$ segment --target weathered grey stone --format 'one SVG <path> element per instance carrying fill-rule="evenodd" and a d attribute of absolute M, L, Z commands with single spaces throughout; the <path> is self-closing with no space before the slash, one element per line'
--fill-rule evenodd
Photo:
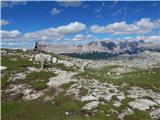
<path fill-rule="evenodd" d="M 88 103 L 81 109 L 88 110 L 90 110 L 94 108 L 98 107 L 99 103 L 98 101 L 92 101 Z"/>
<path fill-rule="evenodd" d="M 121 104 L 121 102 L 117 101 L 115 101 L 113 105 L 117 107 L 119 107 Z"/>
<path fill-rule="evenodd" d="M 8 68 L 5 66 L 0 66 L 0 71 L 5 70 Z"/>
<path fill-rule="evenodd" d="M 34 58 L 35 61 L 40 62 L 46 62 L 51 63 L 52 61 L 52 56 L 48 54 L 36 54 Z"/>
<path fill-rule="evenodd" d="M 58 75 L 54 77 L 49 78 L 49 82 L 46 84 L 49 85 L 51 87 L 58 87 L 64 84 L 65 83 L 74 82 L 78 80 L 70 78 L 76 73 L 71 73 L 57 69 L 56 71 L 55 69 L 55 73 L 58 73 Z"/>
<path fill-rule="evenodd" d="M 89 101 L 93 100 L 97 100 L 99 99 L 93 96 L 82 96 L 81 99 L 81 101 Z"/>
<path fill-rule="evenodd" d="M 150 108 L 152 106 L 157 105 L 157 103 L 147 99 L 136 99 L 135 101 L 129 102 L 129 106 L 133 108 L 135 108 L 141 110 L 146 110 Z"/>
<path fill-rule="evenodd" d="M 150 112 L 150 116 L 154 119 L 156 120 L 160 119 L 160 108 L 156 108 L 158 109 L 154 109 L 154 110 Z"/>
<path fill-rule="evenodd" d="M 57 58 L 56 57 L 52 57 L 52 63 L 56 63 L 57 62 Z"/>
<path fill-rule="evenodd" d="M 74 66 L 74 64 L 68 61 L 64 60 L 58 60 L 58 63 L 61 63 L 68 67 Z"/>
<path fill-rule="evenodd" d="M 131 110 L 133 109 L 127 108 L 122 112 L 122 113 L 118 115 L 118 118 L 122 120 L 123 120 L 123 118 L 127 115 L 135 113 Z"/>
<path fill-rule="evenodd" d="M 26 78 L 26 74 L 24 73 L 18 73 L 16 74 L 15 74 L 11 80 L 13 81 L 17 80 L 24 79 Z"/>

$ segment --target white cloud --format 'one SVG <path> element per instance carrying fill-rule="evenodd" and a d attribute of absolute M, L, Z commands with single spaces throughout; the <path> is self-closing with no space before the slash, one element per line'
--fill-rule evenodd
<path fill-rule="evenodd" d="M 96 25 L 91 26 L 90 30 L 94 33 L 104 33 L 119 34 L 142 34 L 151 32 L 153 29 L 160 28 L 160 20 L 151 21 L 151 19 L 149 18 L 143 18 L 138 21 L 131 24 L 127 24 L 125 21 L 119 22 L 115 22 L 115 23 L 104 26 L 100 26 Z"/>
<path fill-rule="evenodd" d="M 12 8 L 15 6 L 25 5 L 27 3 L 24 1 L 2 1 L 1 4 L 2 9 L 3 8 L 7 7 Z"/>
<path fill-rule="evenodd" d="M 82 34 L 79 34 L 75 35 L 75 37 L 71 40 L 76 41 L 80 41 L 86 39 L 86 36 Z"/>
<path fill-rule="evenodd" d="M 52 40 L 57 39 L 55 40 L 63 39 L 65 35 L 71 34 L 74 33 L 78 33 L 84 30 L 86 26 L 86 25 L 83 24 L 79 22 L 75 22 L 71 23 L 65 26 L 60 26 L 56 28 L 52 28 L 44 29 L 39 31 L 27 33 L 24 35 L 25 39 L 29 39 L 42 40 Z"/>
<path fill-rule="evenodd" d="M 81 1 L 58 1 L 58 2 L 61 6 L 68 7 L 79 7 L 83 4 L 82 3 Z"/>
<path fill-rule="evenodd" d="M 60 10 L 56 8 L 54 8 L 51 10 L 51 14 L 56 15 L 60 14 L 60 12 L 64 11 L 62 9 Z"/>
<path fill-rule="evenodd" d="M 146 42 L 160 42 L 160 36 L 156 35 L 152 35 L 150 36 L 138 36 L 134 39 L 139 40 L 144 40 Z"/>
<path fill-rule="evenodd" d="M 21 34 L 18 30 L 10 30 L 12 31 L 1 30 L 0 32 L 2 40 L 13 40 L 19 38 Z"/>
<path fill-rule="evenodd" d="M 0 20 L 0 26 L 8 25 L 9 23 L 9 21 L 5 20 L 1 19 L 3 20 Z"/>
<path fill-rule="evenodd" d="M 71 39 L 74 41 L 86 41 L 90 39 L 94 39 L 94 37 L 90 34 L 86 35 L 82 34 L 78 34 L 76 35 Z"/>

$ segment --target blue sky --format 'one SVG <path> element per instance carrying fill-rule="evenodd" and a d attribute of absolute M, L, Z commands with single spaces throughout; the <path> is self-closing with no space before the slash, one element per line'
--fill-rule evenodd
<path fill-rule="evenodd" d="M 1 12 L 1 35 L 2 39 L 1 43 L 1 47 L 6 47 L 10 48 L 19 47 L 31 48 L 37 40 L 38 42 L 45 44 L 55 44 L 62 45 L 60 44 L 73 45 L 84 44 L 88 43 L 92 41 L 103 40 L 112 40 L 114 41 L 119 40 L 134 39 L 136 40 L 143 39 L 147 41 L 155 41 L 159 40 L 160 18 L 160 2 L 156 1 L 147 1 L 149 2 L 143 1 L 104 1 L 96 2 L 98 1 L 90 2 L 92 1 L 84 2 L 86 1 L 70 2 L 64 2 L 50 1 L 46 2 L 42 1 L 24 2 L 15 2 L 3 2 Z"/>

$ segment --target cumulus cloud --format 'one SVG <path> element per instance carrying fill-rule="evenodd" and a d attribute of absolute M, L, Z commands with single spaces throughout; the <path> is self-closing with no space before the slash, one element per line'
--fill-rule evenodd
<path fill-rule="evenodd" d="M 79 7 L 83 4 L 82 3 L 81 1 L 58 1 L 58 2 L 61 6 L 68 7 Z"/>
<path fill-rule="evenodd" d="M 138 36 L 134 39 L 139 40 L 144 40 L 146 42 L 160 42 L 160 36 L 156 35 L 152 35 L 150 36 Z"/>
<path fill-rule="evenodd" d="M 1 19 L 3 20 L 0 20 L 0 26 L 8 25 L 9 23 L 9 21 L 5 20 Z"/>
<path fill-rule="evenodd" d="M 63 39 L 65 35 L 71 34 L 74 33 L 78 33 L 84 30 L 86 26 L 86 25 L 79 22 L 74 22 L 72 23 L 71 23 L 65 26 L 60 26 L 56 28 L 51 28 L 45 29 L 38 31 L 27 33 L 23 36 L 27 39 L 31 39 L 42 40 L 50 40 L 57 39 L 55 40 Z"/>
<path fill-rule="evenodd" d="M 115 23 L 104 26 L 95 25 L 91 26 L 90 30 L 94 33 L 104 33 L 119 34 L 143 34 L 151 32 L 153 29 L 160 28 L 160 20 L 151 21 L 151 19 L 149 18 L 143 18 L 131 24 L 127 24 L 125 21 L 119 22 L 115 22 Z"/>
<path fill-rule="evenodd" d="M 52 15 L 56 15 L 60 14 L 63 10 L 62 9 L 60 10 L 56 8 L 53 8 L 51 11 L 51 12 Z"/>
<path fill-rule="evenodd" d="M 82 34 L 78 34 L 76 35 L 71 39 L 74 41 L 78 41 L 87 40 L 92 38 L 92 35 L 90 34 L 86 35 Z"/>
<path fill-rule="evenodd" d="M 75 35 L 75 37 L 71 40 L 78 41 L 83 40 L 85 37 L 83 34 L 79 34 Z"/>
<path fill-rule="evenodd" d="M 1 30 L 0 32 L 2 40 L 13 40 L 19 38 L 21 34 L 18 30 L 10 30 L 12 31 Z"/>

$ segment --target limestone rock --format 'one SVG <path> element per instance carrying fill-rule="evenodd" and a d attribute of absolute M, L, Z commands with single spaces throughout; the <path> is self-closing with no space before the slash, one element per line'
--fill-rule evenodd
<path fill-rule="evenodd" d="M 97 101 L 92 101 L 88 103 L 81 109 L 88 110 L 90 110 L 97 107 L 99 104 L 99 102 Z"/>
<path fill-rule="evenodd" d="M 63 60 L 59 60 L 58 63 L 61 63 L 68 67 L 74 66 L 74 64 L 68 61 Z"/>
<path fill-rule="evenodd" d="M 5 70 L 8 68 L 4 66 L 0 66 L 0 71 Z"/>
<path fill-rule="evenodd" d="M 93 96 L 82 96 L 81 99 L 81 101 L 89 101 L 93 100 L 97 100 L 99 99 Z"/>
<path fill-rule="evenodd" d="M 52 56 L 48 54 L 36 54 L 34 58 L 35 61 L 38 62 L 47 62 L 51 63 L 52 61 Z"/>
<path fill-rule="evenodd" d="M 157 103 L 147 99 L 138 99 L 132 102 L 129 102 L 129 106 L 133 108 L 135 108 L 141 110 L 146 110 L 150 108 L 152 106 L 157 105 Z"/>

